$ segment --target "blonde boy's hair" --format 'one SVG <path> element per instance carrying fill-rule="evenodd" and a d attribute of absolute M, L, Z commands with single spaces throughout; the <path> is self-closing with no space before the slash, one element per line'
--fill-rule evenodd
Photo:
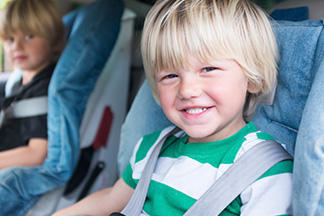
<path fill-rule="evenodd" d="M 5 8 L 1 11 L 0 22 L 0 37 L 4 39 L 17 31 L 24 33 L 32 34 L 44 38 L 48 40 L 52 46 L 56 46 L 60 53 L 64 47 L 65 37 L 64 33 L 65 29 L 62 19 L 62 17 L 55 4 L 52 0 L 12 0 L 7 3 Z"/>
<path fill-rule="evenodd" d="M 277 66 L 276 62 L 277 58 L 277 46 L 275 37 L 273 33 L 269 19 L 265 12 L 253 3 L 247 0 L 158 0 L 149 12 L 146 18 L 144 26 L 141 44 L 141 48 L 146 75 L 153 92 L 154 97 L 158 102 L 158 96 L 155 75 L 159 71 L 190 67 L 189 54 L 197 58 L 202 62 L 207 62 L 213 59 L 234 59 L 243 69 L 250 83 L 258 89 L 258 93 L 248 94 L 244 114 L 253 112 L 258 97 L 269 92 L 273 89 L 276 82 Z"/>

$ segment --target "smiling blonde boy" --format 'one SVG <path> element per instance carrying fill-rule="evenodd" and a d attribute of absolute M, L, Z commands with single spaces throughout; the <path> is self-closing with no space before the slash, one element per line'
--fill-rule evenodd
<path fill-rule="evenodd" d="M 183 215 L 234 162 L 250 148 L 264 140 L 274 139 L 269 135 L 257 130 L 253 123 L 246 121 L 246 116 L 252 114 L 259 98 L 275 87 L 276 75 L 277 45 L 268 18 L 262 10 L 248 0 L 161 0 L 156 3 L 147 15 L 142 36 L 142 54 L 146 74 L 154 95 L 169 120 L 183 130 L 174 136 L 170 136 L 163 145 L 156 167 L 152 176 L 148 194 L 142 211 L 143 215 Z M 291 215 L 292 161 L 286 160 L 275 165 L 241 193 L 220 215 Z M 113 188 L 97 192 L 61 213 L 77 213 L 100 214 L 121 210 L 127 203 L 142 174 L 150 151 L 168 128 L 143 137 L 138 143 L 128 166 L 122 177 Z M 100 199 L 103 205 L 96 204 Z"/>

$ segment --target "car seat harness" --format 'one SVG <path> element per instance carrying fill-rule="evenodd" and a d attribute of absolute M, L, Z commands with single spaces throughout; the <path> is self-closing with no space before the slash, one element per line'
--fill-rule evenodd
<path fill-rule="evenodd" d="M 37 116 L 47 114 L 48 110 L 48 97 L 46 96 L 42 96 L 23 99 L 20 100 L 16 98 L 23 93 L 27 88 L 26 89 L 22 89 L 18 94 L 9 97 L 4 100 L 3 101 L 0 108 L 0 128 L 1 128 L 5 120 L 5 119 L 14 118 L 23 118 Z"/>

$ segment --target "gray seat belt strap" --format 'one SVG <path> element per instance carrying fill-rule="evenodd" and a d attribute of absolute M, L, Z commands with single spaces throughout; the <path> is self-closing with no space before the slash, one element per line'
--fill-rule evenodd
<path fill-rule="evenodd" d="M 279 162 L 284 160 L 293 159 L 283 148 L 280 144 L 272 140 L 268 140 L 257 144 L 245 153 L 221 176 L 194 204 L 184 215 L 189 216 L 197 215 L 212 216 L 218 215 L 238 196 L 250 185 L 264 173 L 274 165 Z"/>
<path fill-rule="evenodd" d="M 16 102 L 14 102 L 9 106 L 6 114 L 8 114 L 8 118 L 17 118 L 30 117 L 40 115 L 47 114 L 48 108 L 48 97 L 46 96 L 39 96 L 41 97 L 36 97 L 25 99 L 20 100 Z"/>
<path fill-rule="evenodd" d="M 152 174 L 154 170 L 157 159 L 163 144 L 165 140 L 171 135 L 181 130 L 178 128 L 174 128 L 163 137 L 156 146 L 150 156 L 139 181 L 133 194 L 130 200 L 126 206 L 122 211 L 121 213 L 128 216 L 136 216 L 140 215 L 146 198 L 146 196 L 149 186 Z"/>
<path fill-rule="evenodd" d="M 38 97 L 35 97 L 21 100 L 12 102 L 9 107 L 3 110 L 0 110 L 0 128 L 1 128 L 5 119 L 12 118 L 18 118 L 31 117 L 40 115 L 47 114 L 48 110 L 48 97 L 46 96 L 42 96 Z"/>

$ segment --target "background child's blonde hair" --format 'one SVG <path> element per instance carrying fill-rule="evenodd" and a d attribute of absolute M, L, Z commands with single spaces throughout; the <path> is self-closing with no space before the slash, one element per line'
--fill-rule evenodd
<path fill-rule="evenodd" d="M 257 93 L 248 95 L 244 112 L 251 114 L 254 110 L 258 97 L 269 92 L 273 89 L 276 82 L 277 66 L 276 62 L 277 58 L 277 46 L 275 37 L 273 33 L 269 19 L 265 12 L 253 3 L 247 0 L 158 0 L 149 12 L 146 18 L 143 31 L 141 46 L 144 67 L 148 81 L 152 89 L 154 97 L 158 101 L 157 89 L 155 79 L 155 75 L 157 71 L 188 67 L 190 64 L 188 57 L 191 55 L 197 58 L 202 62 L 207 62 L 213 59 L 233 59 L 242 67 L 251 85 L 258 89 Z"/>
<path fill-rule="evenodd" d="M 52 0 L 12 0 L 7 3 L 5 8 L 1 11 L 0 22 L 0 37 L 4 39 L 14 32 L 19 31 L 25 33 L 32 34 L 46 39 L 50 42 L 52 46 L 56 46 L 59 53 L 61 52 L 64 47 L 65 36 L 64 34 L 65 30 L 61 15 L 57 8 L 55 4 Z"/>

